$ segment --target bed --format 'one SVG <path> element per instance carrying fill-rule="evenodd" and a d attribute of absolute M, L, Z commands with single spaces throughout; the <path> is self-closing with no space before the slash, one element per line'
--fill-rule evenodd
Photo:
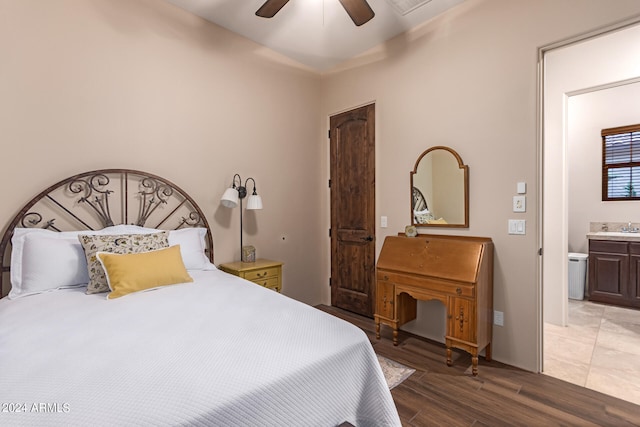
<path fill-rule="evenodd" d="M 193 199 L 168 180 L 141 171 L 111 169 L 81 173 L 52 185 L 25 205 L 7 227 L 0 243 L 3 273 L 0 285 L 6 292 L 11 278 L 10 294 L 0 300 L 0 425 L 86 425 L 317 426 L 392 426 L 401 425 L 394 403 L 368 338 L 359 328 L 321 311 L 217 269 L 213 263 L 213 238 L 205 217 Z M 146 275 L 166 277 L 175 259 L 182 260 L 182 271 L 167 286 L 149 286 Z M 107 279 L 107 292 L 90 291 L 95 278 L 90 267 L 96 257 Z M 131 252 L 126 246 L 160 239 L 165 246 Z M 123 250 L 113 250 L 99 246 L 105 241 Z M 99 251 L 88 257 L 98 241 Z"/>

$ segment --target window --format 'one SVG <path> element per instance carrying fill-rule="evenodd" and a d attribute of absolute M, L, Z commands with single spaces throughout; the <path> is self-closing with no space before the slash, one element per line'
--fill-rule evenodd
<path fill-rule="evenodd" d="M 640 124 L 607 129 L 602 129 L 603 153 L 602 186 L 602 201 L 629 200 L 640 200 Z"/>

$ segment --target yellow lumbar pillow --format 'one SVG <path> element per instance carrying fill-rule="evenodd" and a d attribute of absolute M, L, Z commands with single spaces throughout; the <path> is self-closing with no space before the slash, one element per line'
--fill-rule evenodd
<path fill-rule="evenodd" d="M 438 218 L 440 219 L 436 219 L 428 220 L 427 223 L 430 224 L 447 224 L 447 221 L 442 218 Z"/>
<path fill-rule="evenodd" d="M 117 298 L 135 292 L 178 283 L 193 282 L 184 265 L 181 255 L 179 244 L 168 248 L 147 252 L 128 254 L 118 254 L 106 252 L 98 252 L 96 255 L 106 273 L 108 285 L 111 291 L 107 296 L 108 299 Z"/>

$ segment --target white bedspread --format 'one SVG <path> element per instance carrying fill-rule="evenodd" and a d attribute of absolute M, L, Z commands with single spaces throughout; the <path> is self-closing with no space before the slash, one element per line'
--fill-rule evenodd
<path fill-rule="evenodd" d="M 372 348 L 365 334 L 354 326 L 314 308 L 220 271 L 191 273 L 196 282 L 132 295 L 108 301 L 104 295 L 85 295 L 83 289 L 65 290 L 13 300 L 0 299 L 0 425 L 138 426 L 185 425 L 219 426 L 334 426 L 346 421 L 358 426 L 400 425 L 397 412 Z"/>

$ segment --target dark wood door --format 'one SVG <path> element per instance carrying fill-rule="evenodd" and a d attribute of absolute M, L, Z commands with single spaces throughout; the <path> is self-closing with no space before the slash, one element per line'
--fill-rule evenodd
<path fill-rule="evenodd" d="M 331 305 L 369 317 L 373 317 L 375 283 L 375 105 L 372 104 L 330 117 L 331 220 Z"/>

